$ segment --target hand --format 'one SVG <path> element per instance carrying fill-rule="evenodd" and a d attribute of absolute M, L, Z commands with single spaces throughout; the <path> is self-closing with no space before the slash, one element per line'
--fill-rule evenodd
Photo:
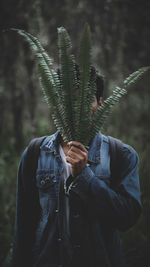
<path fill-rule="evenodd" d="M 80 143 L 75 141 L 72 141 L 67 144 L 71 147 L 70 148 L 67 153 L 66 160 L 67 162 L 71 164 L 71 174 L 74 178 L 75 177 L 81 173 L 82 171 L 86 166 L 88 158 L 88 152 L 84 146 Z"/>

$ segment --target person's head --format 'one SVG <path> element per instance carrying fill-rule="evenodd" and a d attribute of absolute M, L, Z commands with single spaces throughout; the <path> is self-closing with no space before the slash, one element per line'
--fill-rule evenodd
<path fill-rule="evenodd" d="M 91 66 L 90 76 L 90 80 L 91 82 L 94 78 L 96 73 L 96 96 L 97 102 L 99 102 L 101 98 L 102 99 L 103 98 L 104 86 L 104 79 L 102 75 L 96 70 L 94 66 Z M 79 68 L 78 64 L 75 64 L 76 71 L 77 77 L 78 81 L 79 79 Z"/>
<path fill-rule="evenodd" d="M 101 106 L 103 101 L 104 84 L 104 77 L 96 70 L 94 66 L 91 66 L 90 77 L 90 81 L 92 81 L 95 77 L 95 73 L 96 75 L 96 90 L 95 101 L 93 103 L 92 108 L 93 112 L 92 114 L 93 116 L 96 110 L 97 110 L 98 106 Z M 77 76 L 78 81 L 79 79 L 79 67 L 76 63 L 75 65 Z"/>
<path fill-rule="evenodd" d="M 91 77 L 89 78 L 93 79 L 96 73 L 96 93 L 95 100 L 93 104 L 93 112 L 96 111 L 97 107 L 102 105 L 103 98 L 104 86 L 104 77 L 94 68 L 96 67 L 91 66 Z"/>
<path fill-rule="evenodd" d="M 90 81 L 92 81 L 95 77 L 95 73 L 96 75 L 96 91 L 95 100 L 93 104 L 93 111 L 96 111 L 97 107 L 101 105 L 102 104 L 104 88 L 104 79 L 102 75 L 94 68 L 96 67 L 91 66 L 90 77 Z M 77 79 L 78 81 L 80 77 L 79 76 L 79 68 L 78 64 L 75 64 L 76 73 L 77 77 Z M 60 69 L 57 69 L 57 73 L 59 76 L 60 78 Z"/>

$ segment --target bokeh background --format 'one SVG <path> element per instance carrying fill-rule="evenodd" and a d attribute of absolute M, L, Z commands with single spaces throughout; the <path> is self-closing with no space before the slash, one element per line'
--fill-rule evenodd
<path fill-rule="evenodd" d="M 0 7 L 0 266 L 6 267 L 10 266 L 10 262 L 12 247 L 12 242 L 15 214 L 16 180 L 18 164 L 23 150 L 32 138 L 37 136 L 48 135 L 55 132 L 50 110 L 44 100 L 39 84 L 37 69 L 34 58 L 28 45 L 21 37 L 10 31 L 2 31 L 13 27 L 23 29 L 37 36 L 41 41 L 44 47 L 55 61 L 55 67 L 58 67 L 57 27 L 64 26 L 68 31 L 71 37 L 73 45 L 73 53 L 77 55 L 80 33 L 85 21 L 90 24 L 92 35 L 92 61 L 94 66 L 98 68 L 105 77 L 105 98 L 109 95 L 116 85 L 121 85 L 124 79 L 131 73 L 141 67 L 150 65 L 150 0 L 144 0 L 60 0 L 0 0 Z M 133 146 L 139 154 L 140 160 L 139 170 L 143 208 L 142 216 L 134 227 L 126 233 L 121 233 L 121 240 L 128 267 L 150 267 L 150 160 L 150 72 L 137 84 L 132 88 L 115 109 L 111 117 L 104 126 L 103 133 L 114 136 Z"/>

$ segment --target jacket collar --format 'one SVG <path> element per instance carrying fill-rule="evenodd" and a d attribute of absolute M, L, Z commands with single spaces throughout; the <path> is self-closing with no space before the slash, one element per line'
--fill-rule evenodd
<path fill-rule="evenodd" d="M 49 152 L 54 152 L 54 154 L 57 154 L 58 152 L 58 144 L 59 146 L 61 136 L 59 131 L 57 131 L 57 132 L 50 137 L 50 136 L 47 137 L 43 143 L 41 147 L 41 149 L 46 151 Z"/>
<path fill-rule="evenodd" d="M 96 136 L 92 141 L 89 147 L 88 152 L 88 163 L 99 163 L 100 161 L 100 151 L 102 139 L 102 136 L 100 132 L 96 135 Z M 58 154 L 58 144 L 59 146 L 61 136 L 59 131 L 58 130 L 55 134 L 54 133 L 50 139 L 48 138 L 46 138 L 45 142 L 42 144 L 41 149 L 46 151 L 49 152 L 54 152 L 55 155 Z"/>
<path fill-rule="evenodd" d="M 102 140 L 102 135 L 99 131 L 98 133 L 94 139 L 92 141 L 89 148 L 88 153 L 88 162 L 91 163 L 100 163 L 100 152 Z"/>

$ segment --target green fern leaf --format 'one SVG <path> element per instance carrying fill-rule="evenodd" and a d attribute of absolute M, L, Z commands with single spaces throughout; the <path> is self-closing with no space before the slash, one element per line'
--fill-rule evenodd
<path fill-rule="evenodd" d="M 59 78 L 57 74 L 52 68 L 52 61 L 47 54 L 44 49 L 41 45 L 37 38 L 26 32 L 22 30 L 14 29 L 16 31 L 26 39 L 30 45 L 32 49 L 35 54 L 38 64 L 39 68 L 39 76 L 44 95 L 46 100 L 48 104 L 52 109 L 52 115 L 57 128 L 61 129 L 61 131 L 64 135 L 66 131 L 68 135 L 71 139 L 71 135 L 62 118 L 64 113 L 63 106 L 59 103 L 58 99 L 60 98 L 61 100 L 61 91 L 60 87 L 61 87 Z"/>
<path fill-rule="evenodd" d="M 75 93 L 77 86 L 76 77 L 75 66 L 75 62 L 74 58 L 71 54 L 70 56 L 70 51 L 71 47 L 72 47 L 70 38 L 66 30 L 62 27 L 58 28 L 58 43 L 60 60 L 61 72 L 61 79 L 62 85 L 63 99 L 62 99 L 64 107 L 65 113 L 64 112 L 65 118 L 63 119 L 67 122 L 71 132 L 71 140 L 75 140 L 76 133 L 75 112 L 74 107 L 75 109 Z"/>
<path fill-rule="evenodd" d="M 112 112 L 113 111 L 113 107 L 119 102 L 120 98 L 126 94 L 128 92 L 124 89 L 119 87 L 115 87 L 117 88 L 114 90 L 112 95 L 106 99 L 102 105 L 98 108 L 96 113 L 93 119 L 91 127 L 90 135 L 90 139 L 93 139 L 98 132 L 99 131 L 102 129 L 104 123 L 108 117 Z"/>
<path fill-rule="evenodd" d="M 65 139 L 67 141 L 75 140 L 79 141 L 88 147 L 89 143 L 102 128 L 105 121 L 112 111 L 114 106 L 118 103 L 122 96 L 126 94 L 129 87 L 137 83 L 150 68 L 150 67 L 144 67 L 133 73 L 124 81 L 124 88 L 116 87 L 112 95 L 107 98 L 102 105 L 97 110 L 94 116 L 92 114 L 92 105 L 94 101 L 96 93 L 96 73 L 92 80 L 90 75 L 91 69 L 91 39 L 89 26 L 85 24 L 80 43 L 79 56 L 79 79 L 77 76 L 74 56 L 70 54 L 72 46 L 70 37 L 66 30 L 62 27 L 58 28 L 58 43 L 60 62 L 60 77 L 53 68 L 52 60 L 48 55 L 37 38 L 30 34 L 22 30 L 16 29 L 12 29 L 25 38 L 30 45 L 32 50 L 35 54 L 38 65 L 40 82 L 46 100 L 52 111 L 52 117 L 57 128 Z"/>
<path fill-rule="evenodd" d="M 91 43 L 90 30 L 88 25 L 87 23 L 84 27 L 82 34 L 80 43 L 79 56 L 78 60 L 79 62 L 80 77 L 79 90 L 77 105 L 76 119 L 78 127 L 78 139 L 83 140 L 85 140 L 85 131 L 88 131 L 89 119 L 89 115 L 91 112 L 91 104 L 89 105 L 88 101 L 90 98 L 90 94 L 94 95 L 94 90 L 92 90 L 96 87 L 90 87 L 90 78 L 91 58 Z"/>
<path fill-rule="evenodd" d="M 146 72 L 150 70 L 150 68 L 148 65 L 147 67 L 143 67 L 129 75 L 129 77 L 127 77 L 124 81 L 125 88 L 126 88 L 137 83 L 143 76 Z"/>

